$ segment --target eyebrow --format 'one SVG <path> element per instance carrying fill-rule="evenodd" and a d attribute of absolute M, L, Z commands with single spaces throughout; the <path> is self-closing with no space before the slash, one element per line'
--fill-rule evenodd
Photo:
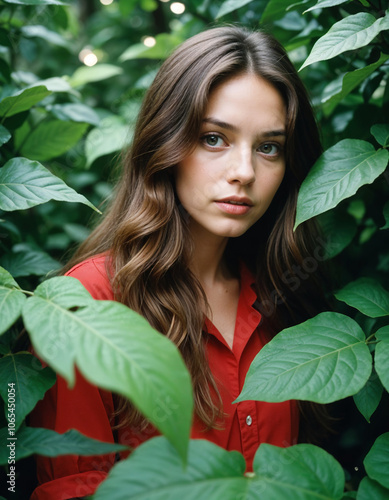
<path fill-rule="evenodd" d="M 229 123 L 219 120 L 215 118 L 209 117 L 210 118 L 205 118 L 204 117 L 203 122 L 209 123 L 233 132 L 238 132 L 239 129 L 235 126 Z M 273 130 L 267 131 L 261 134 L 261 136 L 266 137 L 271 137 L 282 136 L 286 137 L 286 133 L 285 130 L 279 129 L 281 130 Z"/>

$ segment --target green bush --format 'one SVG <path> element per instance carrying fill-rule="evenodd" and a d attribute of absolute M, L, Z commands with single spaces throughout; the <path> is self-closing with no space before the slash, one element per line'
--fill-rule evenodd
<path fill-rule="evenodd" d="M 330 404 L 352 396 L 356 407 L 348 423 L 351 434 L 358 410 L 372 427 L 375 414 L 387 408 L 389 348 L 388 235 L 389 224 L 388 177 L 389 123 L 389 15 L 380 0 L 306 0 L 292 4 L 283 0 L 229 0 L 224 2 L 190 1 L 182 17 L 171 13 L 168 5 L 152 0 L 119 0 L 105 7 L 84 1 L 70 6 L 59 0 L 3 0 L 0 9 L 0 76 L 2 83 L 0 110 L 0 377 L 2 444 L 0 455 L 8 490 L 16 480 L 14 498 L 24 498 L 21 488 L 23 467 L 13 463 L 36 453 L 48 456 L 63 454 L 101 454 L 124 449 L 119 445 L 96 442 L 74 431 L 61 435 L 45 429 L 31 429 L 24 420 L 55 381 L 55 371 L 73 385 L 75 366 L 93 383 L 126 396 L 158 427 L 163 436 L 142 444 L 129 458 L 116 465 L 93 498 L 97 499 L 161 498 L 279 499 L 285 496 L 302 499 L 389 499 L 389 433 L 380 434 L 382 426 L 379 420 L 362 447 L 368 451 L 363 461 L 365 471 L 356 475 L 322 448 L 304 443 L 284 449 L 264 444 L 258 448 L 253 474 L 244 475 L 244 459 L 238 452 L 227 452 L 206 441 L 189 441 L 192 407 L 189 375 L 175 347 L 135 313 L 117 302 L 95 302 L 76 279 L 47 275 L 60 267 L 65 252 L 85 238 L 90 209 L 99 212 L 110 193 L 109 174 L 122 147 L 131 140 L 131 131 L 141 99 L 160 62 L 178 43 L 212 23 L 234 22 L 269 29 L 284 44 L 310 92 L 318 114 L 325 150 L 301 187 L 295 225 L 317 216 L 326 238 L 300 273 L 301 279 L 316 268 L 319 260 L 330 259 L 336 278 L 337 311 L 323 313 L 302 324 L 283 331 L 262 349 L 252 364 L 239 400 L 252 399 L 276 402 L 294 398 Z M 85 47 L 100 60 L 94 67 L 82 66 L 77 56 Z M 36 353 L 48 366 L 44 367 L 24 346 L 19 332 L 26 329 Z M 145 35 L 155 36 L 156 44 L 149 48 L 139 41 Z M 167 417 L 155 418 L 155 407 Z M 163 401 L 172 402 L 168 410 Z"/>

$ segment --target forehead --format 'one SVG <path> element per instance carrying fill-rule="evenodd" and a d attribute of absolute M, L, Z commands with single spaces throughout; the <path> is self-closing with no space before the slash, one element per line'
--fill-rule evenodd
<path fill-rule="evenodd" d="M 280 92 L 270 83 L 266 80 L 256 75 L 248 74 L 233 77 L 218 85 L 210 94 L 204 118 L 214 117 L 231 124 L 247 124 L 247 120 L 254 123 L 258 126 L 285 127 L 286 117 L 286 106 L 283 98 Z"/>

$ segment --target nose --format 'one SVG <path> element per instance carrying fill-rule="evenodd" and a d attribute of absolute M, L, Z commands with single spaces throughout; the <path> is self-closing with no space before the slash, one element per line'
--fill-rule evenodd
<path fill-rule="evenodd" d="M 229 167 L 227 173 L 227 179 L 229 183 L 238 183 L 244 185 L 250 184 L 255 181 L 255 163 L 254 154 L 251 148 L 242 146 L 243 147 L 236 147 L 231 156 L 230 161 Z"/>

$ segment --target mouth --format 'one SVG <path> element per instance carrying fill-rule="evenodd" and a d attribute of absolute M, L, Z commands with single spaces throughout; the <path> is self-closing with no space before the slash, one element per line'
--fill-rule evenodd
<path fill-rule="evenodd" d="M 252 207 L 253 205 L 252 201 L 251 200 L 247 198 L 246 198 L 231 197 L 223 199 L 217 200 L 217 203 L 224 203 L 234 205 Z"/>
<path fill-rule="evenodd" d="M 221 211 L 232 216 L 243 216 L 249 213 L 253 207 L 253 203 L 250 199 L 243 197 L 236 197 L 227 197 L 223 199 L 217 200 L 215 202 Z"/>

